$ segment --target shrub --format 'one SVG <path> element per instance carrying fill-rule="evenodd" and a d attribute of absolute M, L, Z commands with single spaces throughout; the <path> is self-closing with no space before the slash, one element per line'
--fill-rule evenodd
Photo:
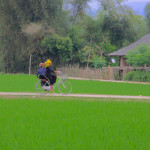
<path fill-rule="evenodd" d="M 92 65 L 93 63 L 94 68 L 99 69 L 97 68 L 101 68 L 105 66 L 106 66 L 106 60 L 104 58 L 94 57 L 92 60 Z"/>
<path fill-rule="evenodd" d="M 146 71 L 132 71 L 128 73 L 123 77 L 123 80 L 129 81 L 133 81 L 146 82 L 150 82 L 150 72 Z"/>

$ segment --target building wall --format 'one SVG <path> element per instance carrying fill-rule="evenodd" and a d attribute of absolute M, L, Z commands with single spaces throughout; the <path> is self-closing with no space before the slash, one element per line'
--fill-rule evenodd
<path fill-rule="evenodd" d="M 119 60 L 120 64 L 121 67 L 128 66 L 129 66 L 126 62 L 126 58 L 125 58 L 122 56 L 120 56 L 120 62 Z"/>

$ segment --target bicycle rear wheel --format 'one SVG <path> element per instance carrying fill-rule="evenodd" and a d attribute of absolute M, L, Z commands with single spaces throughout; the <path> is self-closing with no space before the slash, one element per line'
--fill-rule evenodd
<path fill-rule="evenodd" d="M 60 84 L 58 86 L 58 91 L 62 94 L 67 94 L 71 93 L 72 89 L 72 86 L 70 82 L 68 81 L 62 81 L 64 82 L 60 82 Z"/>
<path fill-rule="evenodd" d="M 36 91 L 41 94 L 45 94 L 49 92 L 50 91 L 50 87 L 48 82 L 46 82 L 43 84 L 42 85 L 42 81 L 38 81 L 36 85 Z"/>

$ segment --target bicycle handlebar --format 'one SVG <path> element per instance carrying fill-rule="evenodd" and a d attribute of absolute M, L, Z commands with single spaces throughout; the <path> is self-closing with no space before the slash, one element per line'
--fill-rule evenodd
<path fill-rule="evenodd" d="M 62 72 L 60 71 L 58 71 L 58 75 L 62 75 Z"/>

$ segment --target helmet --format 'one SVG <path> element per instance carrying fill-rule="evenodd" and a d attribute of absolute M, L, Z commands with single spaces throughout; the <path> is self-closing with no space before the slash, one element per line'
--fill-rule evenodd
<path fill-rule="evenodd" d="M 45 62 L 46 67 L 49 66 L 50 63 L 51 65 L 52 61 L 50 59 L 46 59 L 48 60 Z"/>
<path fill-rule="evenodd" d="M 39 66 L 39 67 L 43 67 L 44 65 L 44 63 L 40 63 Z"/>

